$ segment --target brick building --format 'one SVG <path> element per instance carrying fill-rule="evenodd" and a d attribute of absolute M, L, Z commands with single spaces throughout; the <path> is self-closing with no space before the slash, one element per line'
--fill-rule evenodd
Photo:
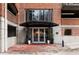
<path fill-rule="evenodd" d="M 6 25 L 7 23 L 7 38 L 5 38 L 7 42 L 7 47 L 6 49 L 14 45 L 19 44 L 62 44 L 62 41 L 64 41 L 64 45 L 70 46 L 77 45 L 75 46 L 79 47 L 79 12 L 78 14 L 79 10 L 79 4 L 75 4 L 73 3 L 71 4 L 67 3 L 63 4 L 57 3 L 14 3 L 16 4 L 12 3 L 8 3 L 7 6 L 7 20 L 5 21 L 7 21 Z"/>

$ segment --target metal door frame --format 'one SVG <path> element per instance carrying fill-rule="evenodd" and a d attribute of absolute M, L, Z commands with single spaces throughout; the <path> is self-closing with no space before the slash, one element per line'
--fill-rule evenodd
<path fill-rule="evenodd" d="M 45 28 L 43 27 L 33 27 L 32 30 L 32 43 L 44 43 L 46 42 L 45 33 L 46 35 L 45 31 Z M 36 42 L 34 40 L 34 29 L 35 29 L 39 30 L 37 31 L 40 32 L 40 29 L 44 29 L 44 41 L 42 42 L 40 40 L 40 34 L 38 34 L 38 41 Z"/>

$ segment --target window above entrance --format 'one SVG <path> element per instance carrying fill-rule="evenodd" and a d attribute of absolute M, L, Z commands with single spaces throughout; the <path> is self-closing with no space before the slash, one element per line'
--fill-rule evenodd
<path fill-rule="evenodd" d="M 52 20 L 52 10 L 48 9 L 49 10 L 41 10 L 43 9 L 39 10 L 35 9 L 37 10 L 33 9 L 35 10 L 31 9 L 33 10 L 29 9 L 27 9 L 26 12 L 26 18 L 27 22 L 32 21 L 47 22 L 51 22 Z"/>

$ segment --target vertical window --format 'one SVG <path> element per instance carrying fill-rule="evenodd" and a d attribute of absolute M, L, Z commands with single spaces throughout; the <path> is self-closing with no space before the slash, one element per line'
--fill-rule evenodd
<path fill-rule="evenodd" d="M 65 35 L 72 35 L 72 30 L 70 29 L 65 29 L 64 34 Z"/>
<path fill-rule="evenodd" d="M 35 21 L 39 21 L 39 10 L 32 10 L 32 20 Z"/>
<path fill-rule="evenodd" d="M 40 20 L 39 18 L 40 21 L 44 21 L 44 10 L 40 10 L 39 16 Z"/>

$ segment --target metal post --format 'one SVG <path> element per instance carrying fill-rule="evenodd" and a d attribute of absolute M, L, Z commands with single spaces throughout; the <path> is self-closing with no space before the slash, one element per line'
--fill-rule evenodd
<path fill-rule="evenodd" d="M 33 33 L 34 29 L 33 27 L 32 30 L 32 42 L 34 42 L 34 31 Z"/>
<path fill-rule="evenodd" d="M 64 40 L 62 40 L 62 47 L 64 47 Z"/>
<path fill-rule="evenodd" d="M 45 27 L 44 30 L 44 43 L 46 39 Z"/>

